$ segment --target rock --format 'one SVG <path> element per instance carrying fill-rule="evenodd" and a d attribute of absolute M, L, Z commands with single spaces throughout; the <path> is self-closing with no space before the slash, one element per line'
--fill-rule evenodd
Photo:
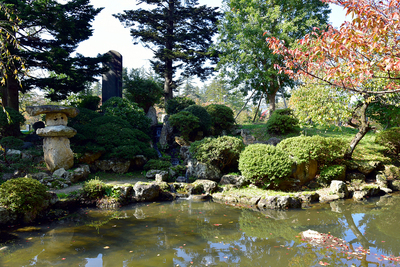
<path fill-rule="evenodd" d="M 26 150 L 34 146 L 35 145 L 31 142 L 23 142 L 23 146 L 19 149 L 24 150 Z"/>
<path fill-rule="evenodd" d="M 219 183 L 221 185 L 226 185 L 230 184 L 236 186 L 234 187 L 240 188 L 250 183 L 243 177 L 245 176 L 235 175 L 223 175 Z"/>
<path fill-rule="evenodd" d="M 103 171 L 107 171 L 111 170 L 112 166 L 111 161 L 109 160 L 99 160 L 95 161 L 95 164 L 97 168 Z"/>
<path fill-rule="evenodd" d="M 157 112 L 156 109 L 152 106 L 151 106 L 148 111 L 146 115 L 150 120 L 150 125 L 151 127 L 159 125 L 158 124 L 157 116 Z"/>
<path fill-rule="evenodd" d="M 342 200 L 337 200 L 339 201 L 333 201 L 329 203 L 331 208 L 331 211 L 338 213 L 342 213 L 342 208 L 343 204 Z"/>
<path fill-rule="evenodd" d="M 139 170 L 143 169 L 143 167 L 146 163 L 147 162 L 147 158 L 143 155 L 137 155 L 132 159 L 131 160 L 131 168 L 136 169 L 134 170 Z"/>
<path fill-rule="evenodd" d="M 371 173 L 377 169 L 379 169 L 382 165 L 383 164 L 379 161 L 369 161 L 367 162 L 359 161 L 357 162 L 358 166 L 357 170 L 364 174 L 365 175 L 367 175 Z"/>
<path fill-rule="evenodd" d="M 176 182 L 179 183 L 186 183 L 187 181 L 186 177 L 182 176 L 178 176 L 176 179 Z"/>
<path fill-rule="evenodd" d="M 71 180 L 73 177 L 73 173 L 71 172 L 66 171 L 64 168 L 61 168 L 54 171 L 52 176 L 56 178 L 56 179 L 60 179 L 67 180 L 71 181 Z"/>
<path fill-rule="evenodd" d="M 348 189 L 346 185 L 343 181 L 333 180 L 331 183 L 330 187 L 330 191 L 334 194 L 338 195 L 340 198 L 344 198 L 348 197 L 349 193 Z"/>
<path fill-rule="evenodd" d="M 53 172 L 55 170 L 62 168 L 69 169 L 73 166 L 74 162 L 73 152 L 70 148 L 70 142 L 68 138 L 64 137 L 45 137 L 43 142 L 44 158 L 48 169 Z"/>
<path fill-rule="evenodd" d="M 261 198 L 257 206 L 260 210 L 273 209 L 278 209 L 297 208 L 301 208 L 301 201 L 298 197 L 282 196 L 266 196 L 265 198 Z"/>
<path fill-rule="evenodd" d="M 193 177 L 197 179 L 210 180 L 214 181 L 219 182 L 221 178 L 221 171 L 217 168 L 209 164 L 205 164 L 197 161 L 197 160 L 192 159 L 191 161 L 190 159 L 187 165 L 187 173 L 188 177 Z"/>
<path fill-rule="evenodd" d="M 40 173 L 36 173 L 28 174 L 24 177 L 35 179 L 39 181 L 47 179 L 50 179 L 50 177 L 47 173 L 43 172 L 38 172 Z"/>
<path fill-rule="evenodd" d="M 88 177 L 90 173 L 90 169 L 89 165 L 82 165 L 74 170 L 73 171 L 73 175 L 71 179 L 72 184 L 73 183 L 76 183 L 87 178 Z"/>
<path fill-rule="evenodd" d="M 192 158 L 190 153 L 189 150 L 190 146 L 181 146 L 180 149 L 180 155 L 184 162 L 184 165 L 187 165 L 188 161 Z"/>
<path fill-rule="evenodd" d="M 161 131 L 159 142 L 162 149 L 166 149 L 168 147 L 168 143 L 172 136 L 173 132 L 173 128 L 168 121 L 169 115 L 168 115 L 164 117 L 164 122 L 163 127 Z"/>
<path fill-rule="evenodd" d="M 242 129 L 240 133 L 240 134 L 243 139 L 243 143 L 246 145 L 252 144 L 255 143 L 256 140 L 255 137 L 250 134 L 250 131 L 246 129 Z"/>
<path fill-rule="evenodd" d="M 309 203 L 319 202 L 320 195 L 318 193 L 314 192 L 309 193 L 305 192 L 306 193 L 301 193 L 294 195 L 299 198 L 304 202 Z"/>
<path fill-rule="evenodd" d="M 352 173 L 348 173 L 346 177 L 346 179 L 350 181 L 353 180 L 360 180 L 364 181 L 366 180 L 366 176 L 363 174 L 358 172 L 354 172 Z"/>
<path fill-rule="evenodd" d="M 155 176 L 155 181 L 159 183 L 160 182 L 164 182 L 168 181 L 169 174 L 167 173 L 169 172 L 164 171 L 162 171 L 158 173 Z"/>
<path fill-rule="evenodd" d="M 156 173 L 157 175 L 159 173 L 164 171 L 160 170 L 149 170 L 146 174 L 146 178 L 149 179 L 150 179 L 154 180 L 156 176 Z"/>
<path fill-rule="evenodd" d="M 102 152 L 98 152 L 94 153 L 86 152 L 83 156 L 79 158 L 79 160 L 81 163 L 92 164 L 102 156 Z"/>
<path fill-rule="evenodd" d="M 209 194 L 215 192 L 217 188 L 217 184 L 215 181 L 207 180 L 196 180 L 193 184 L 192 182 L 193 187 L 190 193 L 193 194 L 202 194 L 204 193 Z"/>
<path fill-rule="evenodd" d="M 121 160 L 117 161 L 112 161 L 110 162 L 111 168 L 112 171 L 116 173 L 127 173 L 129 169 L 130 165 L 130 160 L 126 160 L 124 161 Z"/>
<path fill-rule="evenodd" d="M 190 198 L 191 200 L 196 201 L 207 201 L 212 199 L 212 196 L 208 194 L 203 194 L 205 195 L 191 195 Z"/>
<path fill-rule="evenodd" d="M 292 175 L 295 179 L 299 181 L 297 186 L 300 186 L 308 183 L 314 179 L 318 170 L 318 162 L 315 160 L 311 160 L 308 162 L 304 162 L 299 164 L 295 163 L 292 168 Z"/>
<path fill-rule="evenodd" d="M 301 233 L 300 232 L 301 240 L 310 244 L 314 246 L 323 247 L 348 247 L 347 242 L 339 238 L 333 236 L 329 234 L 321 233 L 312 230 L 308 230 Z"/>
<path fill-rule="evenodd" d="M 118 195 L 118 199 L 121 204 L 126 204 L 130 202 L 131 197 L 133 193 L 133 187 L 130 185 L 119 185 L 113 187 L 113 191 L 117 193 L 115 194 Z"/>
<path fill-rule="evenodd" d="M 3 174 L 1 178 L 1 179 L 5 181 L 9 180 L 13 178 L 13 173 L 3 173 Z"/>
<path fill-rule="evenodd" d="M 21 157 L 22 152 L 19 150 L 12 149 L 8 149 L 6 153 L 7 156 L 16 156 Z"/>
<path fill-rule="evenodd" d="M 379 187 L 384 188 L 388 188 L 388 181 L 386 175 L 382 173 L 378 173 L 376 176 L 376 183 Z"/>
<path fill-rule="evenodd" d="M 273 145 L 273 146 L 277 146 L 277 144 L 281 142 L 281 139 L 274 137 L 271 138 L 266 141 L 266 144 Z"/>
<path fill-rule="evenodd" d="M 133 189 L 134 189 L 135 193 L 135 199 L 138 201 L 154 201 L 158 197 L 160 192 L 160 188 L 158 184 L 153 183 L 149 184 L 146 184 L 138 182 L 139 183 L 136 183 Z"/>
<path fill-rule="evenodd" d="M 190 146 L 190 143 L 183 138 L 178 136 L 175 137 L 175 142 L 180 146 Z"/>
<path fill-rule="evenodd" d="M 38 135 L 44 137 L 63 137 L 70 138 L 76 135 L 77 131 L 74 129 L 73 128 L 62 125 L 57 125 L 53 126 L 46 126 L 48 127 L 38 129 L 37 132 Z"/>

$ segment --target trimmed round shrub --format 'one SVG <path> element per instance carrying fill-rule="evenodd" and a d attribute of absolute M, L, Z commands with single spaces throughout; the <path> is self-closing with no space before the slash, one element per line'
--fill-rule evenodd
<path fill-rule="evenodd" d="M 387 148 L 388 152 L 392 154 L 397 155 L 400 153 L 400 127 L 395 127 L 377 133 L 375 138 L 375 142 L 378 144 L 383 146 Z"/>
<path fill-rule="evenodd" d="M 267 187 L 280 185 L 279 184 L 291 174 L 293 163 L 288 154 L 280 150 L 273 146 L 264 144 L 252 144 L 247 146 L 240 155 L 239 162 L 239 169 L 244 177 L 257 186 Z"/>
<path fill-rule="evenodd" d="M 92 179 L 90 180 L 85 182 L 82 188 L 83 194 L 85 198 L 92 199 L 96 199 L 101 198 L 106 195 L 107 190 L 108 190 L 113 186 L 109 185 L 108 185 L 101 181 L 97 179 Z"/>
<path fill-rule="evenodd" d="M 343 139 L 339 138 L 327 137 L 323 137 L 316 135 L 314 136 L 301 136 L 289 138 L 282 140 L 276 147 L 280 149 L 291 155 L 298 164 L 304 162 L 309 162 L 310 159 L 316 160 L 319 164 L 323 164 L 332 162 L 339 159 L 342 159 L 347 148 L 348 142 Z"/>
<path fill-rule="evenodd" d="M 334 165 L 325 168 L 321 170 L 319 177 L 317 178 L 317 182 L 320 184 L 325 186 L 330 184 L 332 180 L 343 180 L 344 176 L 345 178 L 346 167 L 341 165 Z"/>
<path fill-rule="evenodd" d="M 4 137 L 7 136 L 17 136 L 21 133 L 20 132 L 15 130 L 17 125 L 22 125 L 25 121 L 25 119 L 23 115 L 17 111 L 11 108 L 7 107 L 5 107 L 6 112 L 4 112 L 3 108 L 0 107 L 0 135 Z"/>
<path fill-rule="evenodd" d="M 231 108 L 227 106 L 219 104 L 211 104 L 206 107 L 206 110 L 209 114 L 211 116 L 212 128 L 213 135 L 221 135 L 224 130 L 227 131 L 235 124 L 234 114 Z"/>
<path fill-rule="evenodd" d="M 14 179 L 11 179 L 7 181 L 0 185 L 0 205 L 11 211 L 17 215 L 19 219 L 22 219 L 26 222 L 30 222 L 34 220 L 37 216 L 49 206 L 50 195 L 51 194 L 47 193 L 46 187 L 36 180 L 31 178 L 18 178 Z"/>
<path fill-rule="evenodd" d="M 222 137 L 215 138 L 209 137 L 192 143 L 189 149 L 194 158 L 201 162 L 210 164 L 218 168 L 224 173 L 235 171 L 237 171 L 238 167 L 238 163 L 240 154 L 243 150 L 245 146 L 241 139 L 235 137 L 227 136 L 220 136 Z"/>
<path fill-rule="evenodd" d="M 176 114 L 188 107 L 195 104 L 195 102 L 191 99 L 187 97 L 176 97 L 167 101 L 166 108 L 166 110 L 167 114 L 171 115 Z"/>
<path fill-rule="evenodd" d="M 202 131 L 206 134 L 208 133 L 211 126 L 211 117 L 210 115 L 205 108 L 199 105 L 191 105 L 183 110 L 183 111 L 187 111 L 199 118 L 199 125 L 200 131 Z"/>
<path fill-rule="evenodd" d="M 190 139 L 190 135 L 198 130 L 199 130 L 200 123 L 200 119 L 191 113 L 187 111 L 182 111 L 178 113 L 170 116 L 168 120 L 172 126 L 179 130 L 181 134 L 184 139 L 188 140 Z"/>
<path fill-rule="evenodd" d="M 69 118 L 68 126 L 75 127 L 75 125 L 83 125 L 90 124 L 92 121 L 94 119 L 102 116 L 101 114 L 92 110 L 85 108 L 77 108 L 79 109 L 79 113 L 76 117 L 72 118 Z"/>
<path fill-rule="evenodd" d="M 146 116 L 143 109 L 139 107 L 136 103 L 130 101 L 124 98 L 116 97 L 112 97 L 105 102 L 102 106 L 102 111 L 103 109 L 105 115 L 108 115 L 118 117 L 129 122 L 132 127 L 140 130 L 148 134 L 150 130 L 150 124 L 151 120 Z"/>
<path fill-rule="evenodd" d="M 300 129 L 298 127 L 299 121 L 298 119 L 294 117 L 292 110 L 288 108 L 284 109 L 280 109 L 274 111 L 269 119 L 266 124 L 266 129 L 268 133 L 272 134 L 281 135 L 296 132 Z"/>

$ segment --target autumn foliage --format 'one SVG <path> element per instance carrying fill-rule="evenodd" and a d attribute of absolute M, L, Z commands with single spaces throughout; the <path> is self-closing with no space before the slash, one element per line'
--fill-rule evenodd
<path fill-rule="evenodd" d="M 267 38 L 270 48 L 277 54 L 283 56 L 285 64 L 277 66 L 280 70 L 292 76 L 307 75 L 329 84 L 346 90 L 363 94 L 382 94 L 392 92 L 400 92 L 400 87 L 398 83 L 400 67 L 400 0 L 385 1 L 365 0 L 323 0 L 323 2 L 333 3 L 344 7 L 347 11 L 346 15 L 351 16 L 352 20 L 341 25 L 340 29 L 334 29 L 331 25 L 323 30 L 315 28 L 314 32 L 306 35 L 303 39 L 299 40 L 297 47 L 286 47 L 284 42 L 273 37 Z M 376 86 L 375 81 L 379 81 L 379 86 Z"/>

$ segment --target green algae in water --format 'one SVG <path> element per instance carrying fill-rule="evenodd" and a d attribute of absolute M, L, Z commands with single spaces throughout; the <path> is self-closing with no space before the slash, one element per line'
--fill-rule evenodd
<path fill-rule="evenodd" d="M 319 266 L 323 265 L 338 266 L 367 266 L 372 263 L 376 266 L 397 265 L 400 251 L 400 231 L 397 223 L 400 219 L 399 198 L 393 197 L 367 202 L 358 203 L 351 201 L 344 201 L 327 204 L 317 204 L 306 210 L 270 211 L 259 212 L 211 202 L 201 202 L 181 201 L 132 205 L 115 211 L 103 211 L 95 209 L 83 209 L 71 216 L 53 224 L 35 226 L 35 231 L 20 231 L 14 228 L 6 233 L 14 238 L 0 245 L 0 266 L 178 266 Z M 346 246 L 315 246 L 301 239 L 300 233 L 310 229 L 348 241 Z"/>

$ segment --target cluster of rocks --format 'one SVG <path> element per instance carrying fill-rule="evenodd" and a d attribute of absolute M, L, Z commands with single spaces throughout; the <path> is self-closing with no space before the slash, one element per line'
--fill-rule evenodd
<path fill-rule="evenodd" d="M 88 165 L 82 165 L 77 168 L 73 170 L 68 170 L 68 171 L 63 168 L 61 168 L 53 172 L 51 175 L 47 173 L 43 172 L 35 173 L 24 176 L 30 178 L 37 180 L 44 185 L 51 189 L 60 189 L 65 188 L 69 186 L 74 183 L 85 180 L 90 173 L 90 169 Z"/>

